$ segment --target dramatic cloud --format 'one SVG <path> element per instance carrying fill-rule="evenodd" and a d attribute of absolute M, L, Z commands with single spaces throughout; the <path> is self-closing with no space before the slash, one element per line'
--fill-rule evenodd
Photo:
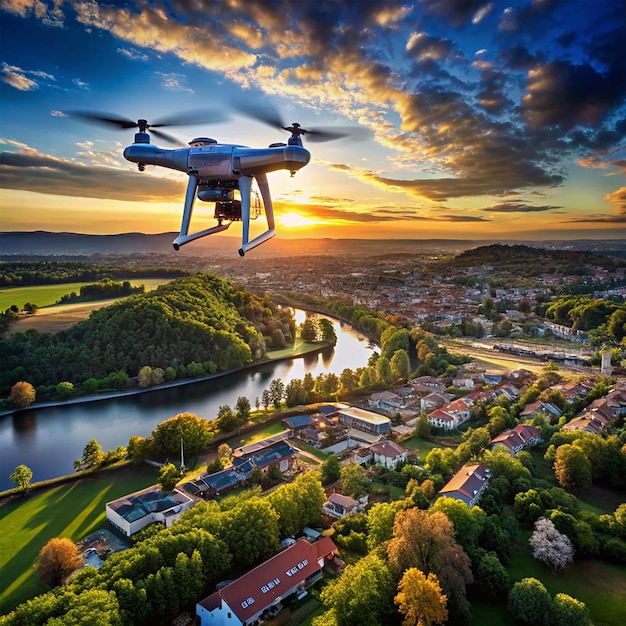
<path fill-rule="evenodd" d="M 25 149 L 19 152 L 0 152 L 0 187 L 7 189 L 16 189 L 39 193 L 65 196 L 98 198 L 139 202 L 158 202 L 183 201 L 185 184 L 165 178 L 141 175 L 135 172 L 99 166 L 91 167 L 48 156 L 31 149 Z"/>
<path fill-rule="evenodd" d="M 559 206 L 536 206 L 520 203 L 504 203 L 481 209 L 486 212 L 507 213 L 542 212 L 563 208 Z"/>

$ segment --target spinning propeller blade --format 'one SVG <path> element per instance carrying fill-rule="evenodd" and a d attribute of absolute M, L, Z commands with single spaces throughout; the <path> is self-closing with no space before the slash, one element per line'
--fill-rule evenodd
<path fill-rule="evenodd" d="M 91 123 L 116 126 L 122 129 L 138 128 L 142 132 L 150 132 L 164 140 L 174 144 L 185 145 L 185 143 L 173 136 L 155 129 L 159 128 L 173 126 L 195 125 L 225 121 L 228 117 L 225 113 L 214 111 L 199 111 L 183 113 L 171 118 L 161 119 L 152 124 L 143 118 L 135 121 L 109 113 L 82 111 L 63 111 L 67 115 Z"/>
<path fill-rule="evenodd" d="M 361 126 L 339 126 L 319 127 L 315 129 L 306 129 L 294 122 L 289 128 L 284 122 L 278 110 L 270 103 L 266 102 L 257 104 L 240 102 L 235 102 L 231 105 L 238 113 L 266 124 L 273 128 L 285 130 L 292 132 L 297 129 L 296 134 L 307 135 L 307 139 L 312 142 L 325 142 L 345 138 L 349 138 L 356 141 L 366 139 L 373 134 L 370 130 Z"/>

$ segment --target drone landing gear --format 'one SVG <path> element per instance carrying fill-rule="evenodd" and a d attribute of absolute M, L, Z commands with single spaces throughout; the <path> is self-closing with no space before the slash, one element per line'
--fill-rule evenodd
<path fill-rule="evenodd" d="M 241 197 L 240 218 L 242 222 L 242 244 L 238 251 L 241 257 L 247 252 L 275 236 L 275 228 L 272 203 L 267 176 L 259 173 L 256 178 L 262 197 L 269 229 L 249 242 L 249 229 L 251 216 L 251 204 L 252 176 L 241 176 L 239 180 L 239 186 Z M 189 234 L 189 230 L 193 209 L 198 187 L 198 176 L 190 174 L 186 193 L 180 234 L 173 242 L 174 249 L 179 250 L 181 246 L 197 239 L 226 230 L 236 218 L 225 215 L 218 222 L 216 226 Z M 222 223 L 222 219 L 230 220 Z"/>
<path fill-rule="evenodd" d="M 255 238 L 249 242 L 249 230 L 251 215 L 251 207 L 250 206 L 252 177 L 246 176 L 242 176 L 239 181 L 240 190 L 242 201 L 241 209 L 242 213 L 242 245 L 238 251 L 240 256 L 244 256 L 246 252 L 254 248 L 275 236 L 275 226 L 273 212 L 273 208 L 267 176 L 264 174 L 258 174 L 256 178 L 261 194 L 267 220 L 268 230 Z"/>

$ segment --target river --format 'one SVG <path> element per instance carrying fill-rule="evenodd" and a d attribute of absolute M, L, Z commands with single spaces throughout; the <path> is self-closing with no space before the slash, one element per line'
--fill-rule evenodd
<path fill-rule="evenodd" d="M 82 456 L 84 445 L 94 437 L 104 450 L 125 446 L 132 435 L 149 436 L 158 423 L 179 413 L 190 412 L 209 420 L 215 419 L 219 406 L 226 405 L 234 407 L 239 396 L 247 397 L 253 407 L 273 379 L 279 378 L 287 384 L 291 379 L 302 379 L 308 371 L 315 377 L 321 373 L 334 373 L 338 375 L 346 368 L 354 369 L 366 365 L 374 347 L 367 338 L 349 326 L 332 319 L 337 336 L 337 344 L 334 349 L 299 358 L 270 363 L 215 379 L 135 395 L 106 399 L 94 402 L 31 409 L 0 418 L 0 491 L 14 487 L 9 477 L 17 465 L 24 464 L 32 470 L 34 482 L 74 472 L 73 462 Z M 296 310 L 296 321 L 299 325 L 305 318 L 305 311 Z"/>

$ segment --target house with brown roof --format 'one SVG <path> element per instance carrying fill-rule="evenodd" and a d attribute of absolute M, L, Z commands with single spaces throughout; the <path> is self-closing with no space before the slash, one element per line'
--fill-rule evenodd
<path fill-rule="evenodd" d="M 195 606 L 198 626 L 243 626 L 250 625 L 266 616 L 274 614 L 280 607 L 281 600 L 304 590 L 306 586 L 317 580 L 321 575 L 326 562 L 333 559 L 337 551 L 337 547 L 329 537 L 323 537 L 314 543 L 301 539 L 244 575 L 205 598 Z"/>
<path fill-rule="evenodd" d="M 380 464 L 389 469 L 395 468 L 399 463 L 406 462 L 408 453 L 408 450 L 398 443 L 388 440 L 383 440 L 370 446 L 369 449 L 373 454 L 374 463 Z"/>
<path fill-rule="evenodd" d="M 491 440 L 491 450 L 503 449 L 514 457 L 519 451 L 532 447 L 541 441 L 541 435 L 539 429 L 533 426 L 522 424 L 518 424 L 514 429 L 506 431 Z"/>
<path fill-rule="evenodd" d="M 525 408 L 520 412 L 519 417 L 520 420 L 528 419 L 533 417 L 536 415 L 543 415 L 551 423 L 556 422 L 562 414 L 561 410 L 553 404 L 548 402 L 536 401 L 525 406 Z"/>
<path fill-rule="evenodd" d="M 454 396 L 446 392 L 432 392 L 420 399 L 420 407 L 422 411 L 431 411 L 441 407 L 453 400 Z"/>
<path fill-rule="evenodd" d="M 367 496 L 358 500 L 352 498 L 338 493 L 332 493 L 323 505 L 322 510 L 324 514 L 329 515 L 338 519 L 342 518 L 352 513 L 357 513 L 364 509 L 367 504 Z"/>
<path fill-rule="evenodd" d="M 464 502 L 470 507 L 476 505 L 482 493 L 489 483 L 490 471 L 481 464 L 468 464 L 463 466 L 439 492 L 439 496 L 452 498 L 460 500 Z"/>

